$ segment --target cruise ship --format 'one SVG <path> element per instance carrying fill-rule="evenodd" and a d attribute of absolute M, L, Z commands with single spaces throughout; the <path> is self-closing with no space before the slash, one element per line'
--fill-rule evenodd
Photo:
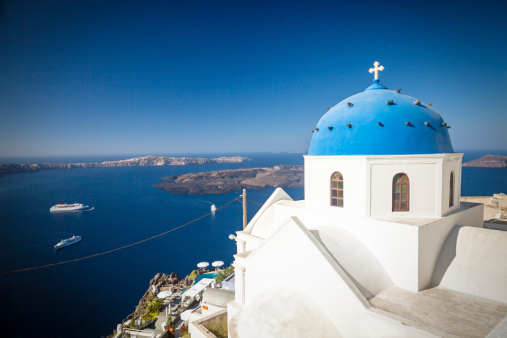
<path fill-rule="evenodd" d="M 57 249 L 71 245 L 80 241 L 81 241 L 81 236 L 74 236 L 68 239 L 63 239 L 53 247 L 55 247 L 55 249 Z"/>
<path fill-rule="evenodd" d="M 50 208 L 50 211 L 68 211 L 83 210 L 89 208 L 89 206 L 78 203 L 70 204 L 60 203 L 56 205 L 55 205 Z"/>

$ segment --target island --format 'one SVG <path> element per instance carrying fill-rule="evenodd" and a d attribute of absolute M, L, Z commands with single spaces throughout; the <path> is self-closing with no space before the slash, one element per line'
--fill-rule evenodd
<path fill-rule="evenodd" d="M 53 163 L 31 164 L 0 164 L 0 177 L 10 174 L 30 172 L 36 172 L 41 170 L 54 169 L 94 168 L 99 167 L 114 167 L 137 166 L 155 166 L 178 165 L 203 164 L 214 163 L 240 163 L 252 160 L 248 157 L 236 156 L 230 157 L 208 158 L 178 157 L 152 156 L 145 156 L 143 157 L 139 157 L 116 161 L 106 161 L 98 163 Z"/>
<path fill-rule="evenodd" d="M 294 188 L 300 188 L 304 186 L 304 169 L 302 165 L 277 165 L 272 168 L 259 168 L 228 170 L 184 174 L 162 178 L 166 182 L 155 185 L 155 187 L 174 194 L 223 194 L 242 189 L 262 190 L 267 187 Z"/>
<path fill-rule="evenodd" d="M 466 162 L 461 165 L 464 167 L 478 167 L 499 168 L 506 168 L 507 166 L 507 156 L 492 155 L 488 154 L 478 159 L 471 161 Z"/>

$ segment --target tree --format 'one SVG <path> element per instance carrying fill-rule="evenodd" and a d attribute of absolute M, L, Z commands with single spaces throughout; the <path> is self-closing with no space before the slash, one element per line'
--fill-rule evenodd
<path fill-rule="evenodd" d="M 160 312 L 163 306 L 163 300 L 159 298 L 155 298 L 155 299 L 150 300 L 147 307 L 150 313 L 151 312 Z"/>
<path fill-rule="evenodd" d="M 234 273 L 234 268 L 232 264 L 224 269 L 223 269 L 216 278 L 216 283 L 220 283 L 233 273 Z"/>

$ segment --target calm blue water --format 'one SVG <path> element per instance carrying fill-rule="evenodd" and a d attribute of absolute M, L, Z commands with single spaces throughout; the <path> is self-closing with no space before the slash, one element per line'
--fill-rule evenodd
<path fill-rule="evenodd" d="M 33 173 L 10 175 L 0 179 L 0 272 L 73 259 L 112 249 L 149 237 L 180 225 L 209 212 L 211 203 L 218 207 L 238 196 L 239 192 L 222 195 L 197 196 L 193 195 L 172 195 L 153 187 L 162 177 L 184 173 L 217 170 L 230 168 L 271 166 L 275 164 L 303 164 L 303 154 L 248 154 L 254 161 L 238 164 L 215 164 L 198 166 L 99 168 L 64 170 L 49 170 Z M 45 269 L 0 276 L 0 316 L 3 320 L 2 330 L 5 336 L 28 337 L 36 333 L 42 336 L 65 337 L 97 337 L 110 334 L 117 324 L 132 311 L 147 288 L 150 279 L 158 272 L 168 273 L 175 272 L 183 277 L 195 269 L 198 262 L 222 260 L 229 265 L 236 246 L 227 236 L 242 228 L 241 203 L 236 203 L 209 217 L 167 235 L 128 249 L 83 261 Z M 463 168 L 462 195 L 489 195 L 503 191 L 507 193 L 507 169 Z M 60 202 L 79 202 L 95 207 L 94 211 L 65 214 L 49 213 L 49 207 Z M 42 161 L 24 159 L 25 163 L 46 162 L 90 162 L 128 158 L 124 155 L 110 158 L 100 157 L 46 159 Z M 83 236 L 81 242 L 56 252 L 53 247 L 60 239 L 70 237 L 74 234 Z M 249 199 L 262 202 L 275 190 L 271 188 L 263 191 L 248 191 Z M 465 161 L 477 158 L 488 152 L 465 153 Z M 304 189 L 285 189 L 294 198 L 300 196 Z M 249 219 L 260 208 L 257 204 L 249 204 Z M 13 162 L 3 158 L 0 162 Z"/>
<path fill-rule="evenodd" d="M 303 164 L 302 154 L 246 154 L 255 160 L 240 164 L 220 164 L 185 166 L 104 168 L 90 168 L 66 170 L 49 170 L 33 173 L 10 175 L 0 178 L 0 272 L 47 264 L 81 257 L 105 251 L 144 239 L 185 223 L 209 212 L 211 203 L 219 207 L 241 194 L 236 192 L 225 195 L 172 195 L 154 187 L 162 177 L 189 172 L 209 171 L 230 168 L 270 166 L 277 164 Z M 235 251 L 235 243 L 228 239 L 228 235 L 242 228 L 242 203 L 235 202 L 228 207 L 187 227 L 134 247 L 92 259 L 45 269 L 0 276 L 0 316 L 3 320 L 2 332 L 14 337 L 30 337 L 36 332 L 42 336 L 65 337 L 98 337 L 112 333 L 117 324 L 132 311 L 147 288 L 150 279 L 158 272 L 168 273 L 175 272 L 183 277 L 195 269 L 197 262 L 223 260 L 228 266 Z M 60 202 L 79 202 L 95 207 L 94 211 L 62 214 L 49 213 L 49 207 Z M 53 247 L 60 239 L 70 237 L 74 234 L 82 236 L 82 242 L 57 251 Z M 249 199 L 262 202 L 273 192 L 273 188 L 262 191 L 248 191 Z M 300 196 L 304 189 L 286 189 L 294 198 Z M 251 203 L 249 217 L 253 216 L 260 206 Z M 87 162 L 106 159 L 87 158 Z M 69 158 L 60 158 L 60 162 L 68 162 Z M 27 158 L 26 163 L 38 162 Z"/>

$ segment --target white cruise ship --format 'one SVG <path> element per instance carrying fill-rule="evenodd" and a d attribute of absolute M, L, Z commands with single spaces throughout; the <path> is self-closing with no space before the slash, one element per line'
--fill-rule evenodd
<path fill-rule="evenodd" d="M 55 247 L 55 249 L 57 249 L 71 245 L 80 241 L 81 241 L 81 236 L 74 236 L 68 239 L 63 239 L 53 247 Z"/>
<path fill-rule="evenodd" d="M 78 203 L 71 204 L 59 203 L 59 204 L 52 206 L 50 209 L 51 212 L 56 211 L 68 211 L 83 210 L 89 208 L 89 206 Z"/>

